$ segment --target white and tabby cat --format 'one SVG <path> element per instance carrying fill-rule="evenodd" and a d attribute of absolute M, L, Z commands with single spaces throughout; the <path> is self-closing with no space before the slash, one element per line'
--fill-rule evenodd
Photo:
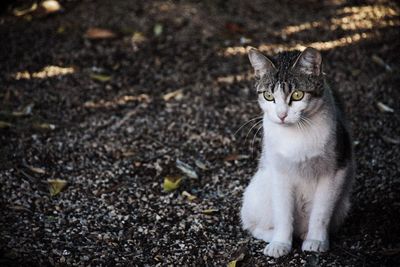
<path fill-rule="evenodd" d="M 353 178 L 354 166 L 352 158 L 352 144 L 342 107 L 335 92 L 327 86 L 322 69 L 322 59 L 320 53 L 312 48 L 305 49 L 302 53 L 296 52 L 281 53 L 274 59 L 269 59 L 252 47 L 249 51 L 249 59 L 254 69 L 257 80 L 256 87 L 259 97 L 259 103 L 263 111 L 263 132 L 262 152 L 258 169 L 245 191 L 241 213 L 241 218 L 244 229 L 249 230 L 253 236 L 269 243 L 264 250 L 265 255 L 279 257 L 288 254 L 291 250 L 293 233 L 303 239 L 302 250 L 307 251 L 325 252 L 329 247 L 329 232 L 337 228 L 342 223 L 348 212 L 350 205 L 349 199 Z"/>

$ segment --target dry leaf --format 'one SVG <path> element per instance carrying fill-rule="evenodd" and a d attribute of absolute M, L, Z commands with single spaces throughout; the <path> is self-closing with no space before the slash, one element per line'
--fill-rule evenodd
<path fill-rule="evenodd" d="M 60 11 L 62 7 L 61 6 L 58 1 L 54 0 L 44 0 L 40 5 L 43 10 L 46 13 L 44 14 L 49 14 L 54 13 Z"/>
<path fill-rule="evenodd" d="M 53 196 L 55 196 L 61 192 L 65 187 L 67 185 L 67 181 L 66 180 L 58 179 L 48 179 L 50 195 Z"/>
<path fill-rule="evenodd" d="M 181 100 L 183 98 L 182 89 L 178 89 L 180 90 L 176 90 L 168 93 L 163 96 L 164 101 L 168 101 L 172 99 L 179 100 Z"/>
<path fill-rule="evenodd" d="M 156 23 L 153 30 L 155 36 L 160 36 L 162 34 L 163 30 L 163 25 L 159 23 Z"/>
<path fill-rule="evenodd" d="M 90 73 L 90 77 L 94 80 L 102 82 L 106 82 L 111 80 L 111 76 L 102 74 L 96 74 L 92 73 L 91 75 Z"/>
<path fill-rule="evenodd" d="M 33 127 L 37 129 L 44 130 L 53 130 L 57 127 L 53 124 L 44 123 L 40 123 L 38 124 L 34 124 Z"/>
<path fill-rule="evenodd" d="M 235 253 L 237 255 L 232 257 L 236 258 L 228 263 L 228 267 L 236 267 L 238 262 L 243 261 L 245 257 L 248 252 L 248 250 L 247 246 L 243 246 L 239 248 Z"/>
<path fill-rule="evenodd" d="M 195 165 L 199 168 L 203 170 L 208 170 L 208 169 L 207 165 L 203 162 L 199 160 L 195 160 Z"/>
<path fill-rule="evenodd" d="M 18 17 L 21 16 L 23 16 L 36 10 L 37 8 L 38 7 L 36 2 L 31 5 L 27 7 L 18 7 L 13 9 L 13 14 Z"/>
<path fill-rule="evenodd" d="M 140 32 L 135 32 L 132 36 L 131 41 L 137 44 L 138 44 L 142 43 L 146 41 L 146 37 Z"/>
<path fill-rule="evenodd" d="M 65 27 L 63 26 L 61 26 L 57 28 L 57 33 L 60 34 L 64 33 L 65 31 Z"/>
<path fill-rule="evenodd" d="M 372 58 L 372 61 L 379 65 L 383 67 L 388 71 L 391 72 L 393 71 L 391 67 L 386 63 L 385 63 L 383 59 L 376 55 L 372 55 L 371 60 Z"/>
<path fill-rule="evenodd" d="M 0 121 L 0 129 L 8 128 L 12 126 L 12 124 L 4 121 Z"/>
<path fill-rule="evenodd" d="M 117 37 L 115 36 L 117 35 L 113 32 L 107 29 L 92 27 L 94 28 L 89 28 L 86 32 L 84 36 L 85 37 L 89 39 L 109 39 Z"/>
<path fill-rule="evenodd" d="M 32 103 L 28 105 L 21 111 L 16 111 L 12 112 L 11 116 L 18 117 L 27 116 L 32 114 L 32 110 L 34 106 L 34 104 Z"/>
<path fill-rule="evenodd" d="M 191 166 L 183 162 L 178 159 L 176 161 L 176 165 L 178 169 L 179 169 L 186 175 L 190 178 L 197 179 L 198 179 L 198 175 L 197 174 Z"/>
<path fill-rule="evenodd" d="M 44 174 L 47 172 L 43 169 L 38 167 L 35 167 L 27 165 L 26 167 L 30 169 L 32 172 L 40 174 Z"/>
<path fill-rule="evenodd" d="M 381 136 L 383 140 L 387 143 L 392 144 L 400 144 L 400 139 L 398 138 L 394 138 L 384 135 Z"/>
<path fill-rule="evenodd" d="M 182 178 L 181 176 L 166 176 L 164 179 L 163 187 L 164 191 L 169 192 L 173 191 L 179 187 L 181 182 Z"/>
<path fill-rule="evenodd" d="M 228 75 L 230 76 L 225 76 L 219 77 L 217 78 L 217 82 L 221 83 L 232 84 L 235 80 L 235 76 L 233 75 Z"/>
<path fill-rule="evenodd" d="M 225 161 L 233 161 L 238 160 L 250 158 L 249 157 L 248 155 L 243 155 L 235 153 L 234 153 L 232 154 L 231 154 L 225 157 L 224 160 Z"/>
<path fill-rule="evenodd" d="M 380 111 L 382 112 L 386 112 L 393 113 L 394 111 L 395 110 L 390 107 L 386 105 L 381 102 L 377 102 L 377 106 Z"/>
<path fill-rule="evenodd" d="M 193 200 L 197 199 L 197 197 L 193 195 L 186 191 L 183 191 L 182 194 L 182 196 L 186 197 L 189 201 L 193 201 Z"/>
<path fill-rule="evenodd" d="M 235 153 L 231 154 L 225 157 L 224 160 L 225 161 L 234 161 L 238 159 L 239 158 L 239 154 Z"/>
<path fill-rule="evenodd" d="M 201 212 L 206 215 L 211 215 L 219 211 L 218 209 L 205 209 L 207 210 L 202 210 Z"/>

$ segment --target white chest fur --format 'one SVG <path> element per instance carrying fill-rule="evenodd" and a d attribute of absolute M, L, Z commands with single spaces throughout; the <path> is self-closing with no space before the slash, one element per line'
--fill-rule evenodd
<path fill-rule="evenodd" d="M 324 147 L 328 141 L 332 130 L 332 123 L 325 116 L 321 116 L 312 120 L 312 124 L 307 126 L 306 128 L 300 128 L 296 126 L 286 126 L 274 123 L 264 118 L 264 136 L 263 149 L 266 157 L 271 160 L 274 156 L 278 158 L 283 158 L 286 160 L 294 162 L 300 162 L 315 157 L 324 153 Z"/>

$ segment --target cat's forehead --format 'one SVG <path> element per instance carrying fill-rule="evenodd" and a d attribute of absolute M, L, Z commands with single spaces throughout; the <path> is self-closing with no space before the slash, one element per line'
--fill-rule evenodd
<path fill-rule="evenodd" d="M 263 76 L 257 84 L 257 90 L 267 90 L 273 92 L 279 88 L 281 88 L 284 92 L 288 94 L 294 90 L 299 90 L 317 93 L 321 88 L 321 80 L 316 78 L 311 77 L 297 72 L 292 68 L 301 52 L 295 51 L 291 51 L 277 54 L 276 56 L 271 58 L 276 70 Z"/>

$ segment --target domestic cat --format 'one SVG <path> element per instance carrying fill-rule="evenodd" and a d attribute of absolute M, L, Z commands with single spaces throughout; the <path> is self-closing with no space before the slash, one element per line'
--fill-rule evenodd
<path fill-rule="evenodd" d="M 241 215 L 242 226 L 255 237 L 268 243 L 264 250 L 266 256 L 279 257 L 287 254 L 291 251 L 293 234 L 303 239 L 302 251 L 326 252 L 329 247 L 329 233 L 342 224 L 350 208 L 350 197 L 354 174 L 352 143 L 342 105 L 336 93 L 329 88 L 322 70 L 322 58 L 320 52 L 313 48 L 307 48 L 302 52 L 284 52 L 270 59 L 254 48 L 249 48 L 248 55 L 255 72 L 258 101 L 263 113 L 263 129 L 262 152 L 259 163 L 258 169 L 244 193 Z"/>

